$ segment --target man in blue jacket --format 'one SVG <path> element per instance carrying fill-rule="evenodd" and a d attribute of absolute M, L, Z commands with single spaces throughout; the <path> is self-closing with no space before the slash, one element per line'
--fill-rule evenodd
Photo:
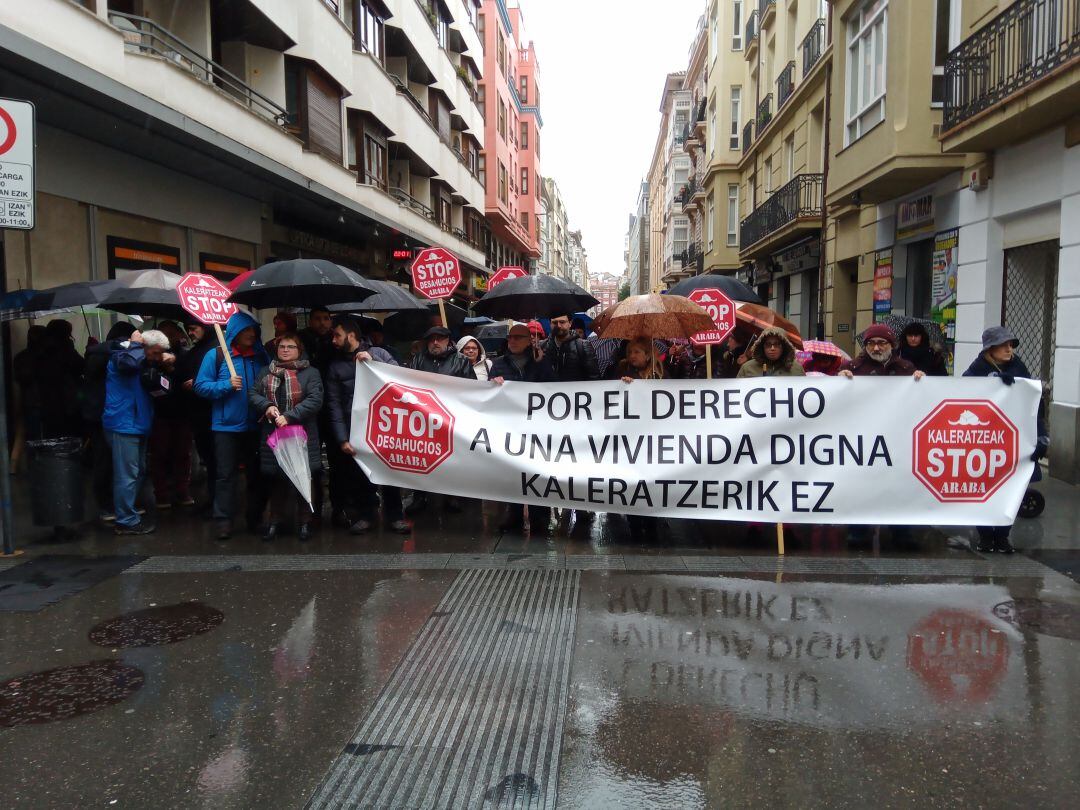
<path fill-rule="evenodd" d="M 105 404 L 102 419 L 102 427 L 111 448 L 113 461 L 113 495 L 116 518 L 114 531 L 118 535 L 144 535 L 154 531 L 154 527 L 141 520 L 136 509 L 136 499 L 145 482 L 147 470 L 147 444 L 154 418 L 153 395 L 168 392 L 168 383 L 159 370 L 169 371 L 175 358 L 166 351 L 171 347 L 167 337 L 159 331 L 133 332 L 130 340 L 119 344 L 110 357 L 106 372 Z"/>
<path fill-rule="evenodd" d="M 231 376 L 221 348 L 206 352 L 193 386 L 196 394 L 211 401 L 211 423 L 214 439 L 216 474 L 213 502 L 213 516 L 217 523 L 217 538 L 224 541 L 231 537 L 235 506 L 237 472 L 242 463 L 246 469 L 246 523 L 249 532 L 256 532 L 266 500 L 259 472 L 259 449 L 260 437 L 257 416 L 249 406 L 248 393 L 259 373 L 269 362 L 262 344 L 259 324 L 248 314 L 239 311 L 231 317 L 226 325 L 225 336 L 236 372 L 236 376 Z"/>

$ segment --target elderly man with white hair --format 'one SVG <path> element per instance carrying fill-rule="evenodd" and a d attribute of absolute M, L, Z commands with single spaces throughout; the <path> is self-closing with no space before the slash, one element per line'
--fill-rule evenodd
<path fill-rule="evenodd" d="M 130 340 L 122 342 L 111 354 L 106 373 L 106 397 L 102 423 L 103 429 L 112 451 L 114 504 L 116 516 L 115 531 L 116 535 L 142 535 L 154 531 L 154 527 L 143 522 L 136 510 L 136 499 L 144 484 L 147 472 L 147 445 L 154 418 L 153 398 L 168 393 L 168 379 L 162 373 L 170 370 L 176 358 L 168 352 L 170 344 L 166 335 L 156 329 L 133 333 Z"/>

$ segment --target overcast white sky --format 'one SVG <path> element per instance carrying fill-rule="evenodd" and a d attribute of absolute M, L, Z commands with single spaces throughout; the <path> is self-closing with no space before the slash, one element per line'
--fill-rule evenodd
<path fill-rule="evenodd" d="M 697 21 L 706 8 L 705 0 L 668 0 L 656 5 L 638 0 L 517 0 L 523 12 L 526 36 L 535 42 L 540 71 L 540 102 L 543 121 L 540 157 L 541 173 L 556 180 L 567 208 L 571 229 L 581 229 L 591 272 L 622 273 L 624 236 L 640 183 L 646 173 L 658 133 L 660 99 L 666 73 L 685 69 Z"/>

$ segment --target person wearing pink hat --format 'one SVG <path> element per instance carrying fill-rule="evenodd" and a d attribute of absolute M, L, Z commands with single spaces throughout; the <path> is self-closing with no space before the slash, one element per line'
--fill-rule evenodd
<path fill-rule="evenodd" d="M 897 351 L 898 342 L 895 333 L 887 325 L 878 323 L 867 328 L 862 336 L 864 350 L 856 357 L 844 363 L 837 374 L 848 379 L 858 376 L 911 376 L 918 380 L 925 376 L 924 372 L 917 370 L 912 363 L 902 358 Z"/>

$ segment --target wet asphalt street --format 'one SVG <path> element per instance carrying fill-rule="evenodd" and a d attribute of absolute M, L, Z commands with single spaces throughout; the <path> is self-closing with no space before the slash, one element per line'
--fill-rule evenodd
<path fill-rule="evenodd" d="M 222 545 L 195 515 L 162 513 L 156 535 L 128 540 L 92 528 L 65 542 L 49 542 L 41 529 L 24 533 L 25 557 L 0 561 L 0 745 L 4 807 L 242 808 L 363 807 L 701 808 L 755 806 L 1072 807 L 1080 785 L 1080 695 L 1080 588 L 1067 574 L 1077 559 L 1076 489 L 1052 490 L 1046 518 L 1017 527 L 1015 538 L 1026 554 L 981 556 L 961 548 L 961 531 L 919 530 L 911 547 L 895 550 L 887 530 L 850 549 L 843 530 L 795 531 L 785 560 L 775 556 L 772 528 L 675 521 L 660 526 L 655 541 L 632 537 L 619 517 L 555 526 L 541 538 L 499 534 L 500 506 L 472 504 L 459 516 L 429 505 L 407 537 L 377 531 L 364 539 L 326 528 L 306 546 L 287 535 L 271 545 L 241 535 Z"/>

